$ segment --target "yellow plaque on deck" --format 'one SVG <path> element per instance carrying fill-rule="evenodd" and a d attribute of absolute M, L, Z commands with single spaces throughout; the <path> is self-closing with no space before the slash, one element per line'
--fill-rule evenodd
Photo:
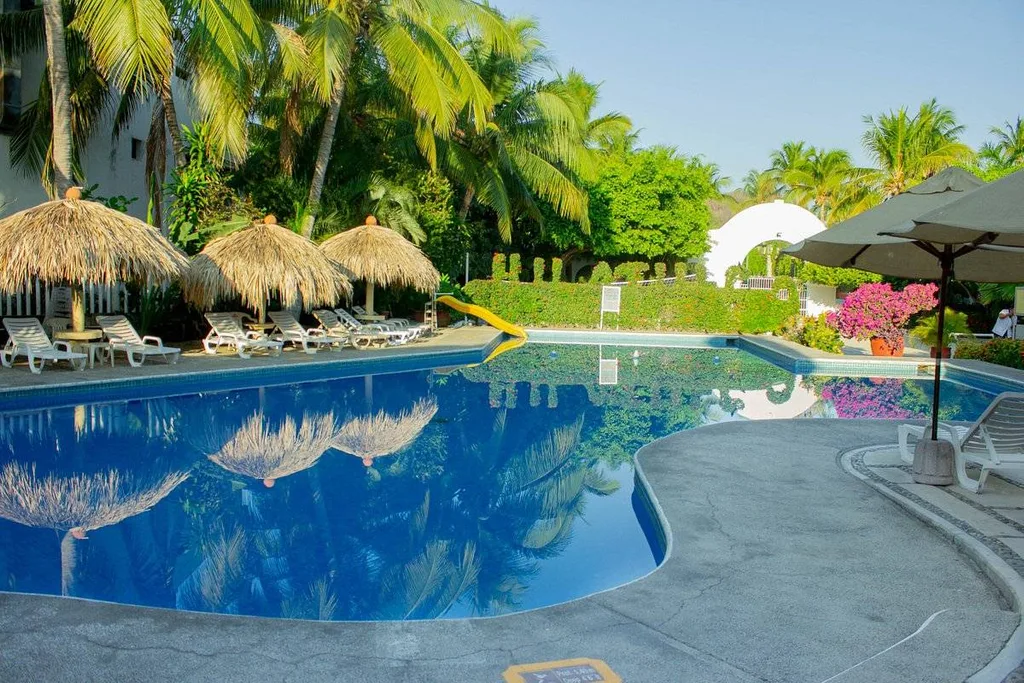
<path fill-rule="evenodd" d="M 504 683 L 622 683 L 622 679 L 610 669 L 606 663 L 600 660 L 585 658 L 564 660 L 512 666 L 503 673 Z"/>

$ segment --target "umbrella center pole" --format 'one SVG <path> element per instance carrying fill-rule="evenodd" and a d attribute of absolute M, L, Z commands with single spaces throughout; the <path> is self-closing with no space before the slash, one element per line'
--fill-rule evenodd
<path fill-rule="evenodd" d="M 365 308 L 367 315 L 375 315 L 374 308 L 374 283 L 371 281 L 367 281 L 366 288 L 366 293 Z"/>
<path fill-rule="evenodd" d="M 71 286 L 71 305 L 72 311 L 71 320 L 72 330 L 76 332 L 81 332 L 85 330 L 85 313 L 84 288 L 79 285 Z"/>
<path fill-rule="evenodd" d="M 948 290 L 948 285 L 952 272 L 953 254 L 951 245 L 946 245 L 940 258 L 941 268 L 941 275 L 939 289 L 937 323 L 937 350 L 935 362 L 931 430 L 931 440 L 938 441 L 938 422 L 940 398 L 940 388 L 944 347 L 944 330 L 946 301 Z"/>

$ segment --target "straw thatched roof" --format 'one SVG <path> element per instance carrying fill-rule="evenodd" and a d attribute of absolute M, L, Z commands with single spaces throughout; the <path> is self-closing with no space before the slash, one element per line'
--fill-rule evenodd
<path fill-rule="evenodd" d="M 82 200 L 77 189 L 72 187 L 66 199 L 50 201 L 0 220 L 0 290 L 11 292 L 20 290 L 33 278 L 52 283 L 78 283 L 84 280 L 100 284 L 130 281 L 165 281 L 179 278 L 187 268 L 188 260 L 153 227 L 137 219 L 93 201 Z"/>
<path fill-rule="evenodd" d="M 341 429 L 339 434 L 333 441 L 334 448 L 360 458 L 367 467 L 371 466 L 374 458 L 394 454 L 410 445 L 416 439 L 431 420 L 438 409 L 436 401 L 432 398 L 419 400 L 410 411 L 404 411 L 397 416 L 391 416 L 382 410 L 374 415 L 351 419 Z"/>
<path fill-rule="evenodd" d="M 244 306 L 263 313 L 269 297 L 276 294 L 285 309 L 300 303 L 307 309 L 332 305 L 351 294 L 351 285 L 345 271 L 318 250 L 311 241 L 277 224 L 271 215 L 262 222 L 211 241 L 194 259 L 183 281 L 183 293 L 188 300 L 201 308 L 210 309 L 218 299 L 240 296 Z"/>
<path fill-rule="evenodd" d="M 35 465 L 28 467 L 12 461 L 0 469 L 0 516 L 23 525 L 61 530 L 75 530 L 79 533 L 112 525 L 150 509 L 188 478 L 188 473 L 173 471 L 151 485 L 145 485 L 115 470 L 90 475 L 78 474 L 68 477 L 55 477 L 51 475 L 41 480 L 37 475 Z"/>
<path fill-rule="evenodd" d="M 300 426 L 289 416 L 278 426 L 271 426 L 261 412 L 250 417 L 234 437 L 217 452 L 209 456 L 211 460 L 228 471 L 261 480 L 269 487 L 278 479 L 312 467 L 326 450 L 331 448 L 333 439 L 339 434 L 333 413 L 319 416 L 304 413 Z"/>
<path fill-rule="evenodd" d="M 353 278 L 386 287 L 392 285 L 412 287 L 422 292 L 433 293 L 440 283 L 440 275 L 429 259 L 417 247 L 393 230 L 377 225 L 375 217 L 369 216 L 366 224 L 346 231 L 332 237 L 320 245 L 322 252 L 351 272 Z"/>

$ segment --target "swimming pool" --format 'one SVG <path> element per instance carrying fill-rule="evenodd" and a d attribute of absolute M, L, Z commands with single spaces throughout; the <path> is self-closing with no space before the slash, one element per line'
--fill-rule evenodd
<path fill-rule="evenodd" d="M 931 385 L 923 380 L 798 377 L 737 348 L 641 348 L 529 344 L 484 366 L 440 369 L 168 397 L 0 413 L 0 590 L 72 596 L 165 608 L 287 618 L 342 620 L 423 619 L 491 616 L 555 604 L 627 583 L 652 571 L 662 559 L 661 531 L 651 520 L 643 492 L 635 490 L 632 454 L 642 445 L 669 433 L 727 420 L 814 417 L 907 419 L 927 415 Z M 954 382 L 944 387 L 943 418 L 974 419 L 991 396 Z"/>

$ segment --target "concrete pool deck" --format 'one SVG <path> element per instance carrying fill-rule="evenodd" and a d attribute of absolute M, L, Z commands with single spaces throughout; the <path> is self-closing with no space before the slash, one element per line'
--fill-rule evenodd
<path fill-rule="evenodd" d="M 1024 658 L 1024 648 L 1017 639 L 1024 555 L 1024 492 L 995 479 L 999 491 L 964 501 L 954 489 L 907 486 L 905 471 L 893 466 L 890 446 L 896 433 L 893 422 L 810 420 L 718 424 L 674 435 L 643 448 L 638 459 L 671 532 L 671 554 L 656 572 L 631 584 L 564 605 L 491 619 L 427 622 L 319 623 L 196 614 L 30 595 L 0 594 L 0 681 L 445 681 L 497 682 L 509 665 L 581 657 L 603 658 L 627 683 L 677 681 L 836 681 L 999 681 Z M 188 356 L 176 367 L 151 362 L 139 370 L 122 366 L 78 372 L 48 369 L 36 377 L 23 366 L 0 370 L 0 399 L 55 392 L 173 381 L 215 376 L 240 377 L 257 367 L 281 381 L 321 371 L 360 374 L 479 362 L 502 336 L 490 327 L 453 330 L 425 343 L 371 352 L 286 353 L 277 359 Z M 737 344 L 792 370 L 802 364 L 836 369 L 834 374 L 920 374 L 924 359 L 869 359 L 826 355 L 776 339 L 753 337 Z M 1024 379 L 1024 373 L 976 362 L 952 362 L 953 372 L 1010 383 Z"/>
<path fill-rule="evenodd" d="M 511 664 L 583 657 L 603 658 L 627 683 L 785 681 L 826 682 L 963 681 L 994 660 L 1020 624 L 1020 616 L 966 554 L 878 491 L 859 482 L 840 466 L 841 456 L 855 448 L 894 442 L 894 424 L 880 421 L 800 420 L 722 424 L 681 432 L 642 448 L 638 459 L 671 532 L 671 550 L 665 563 L 651 575 L 628 585 L 567 604 L 498 618 L 426 622 L 317 623 L 186 613 L 27 595 L 0 594 L 0 681 L 359 681 L 496 682 Z"/>

